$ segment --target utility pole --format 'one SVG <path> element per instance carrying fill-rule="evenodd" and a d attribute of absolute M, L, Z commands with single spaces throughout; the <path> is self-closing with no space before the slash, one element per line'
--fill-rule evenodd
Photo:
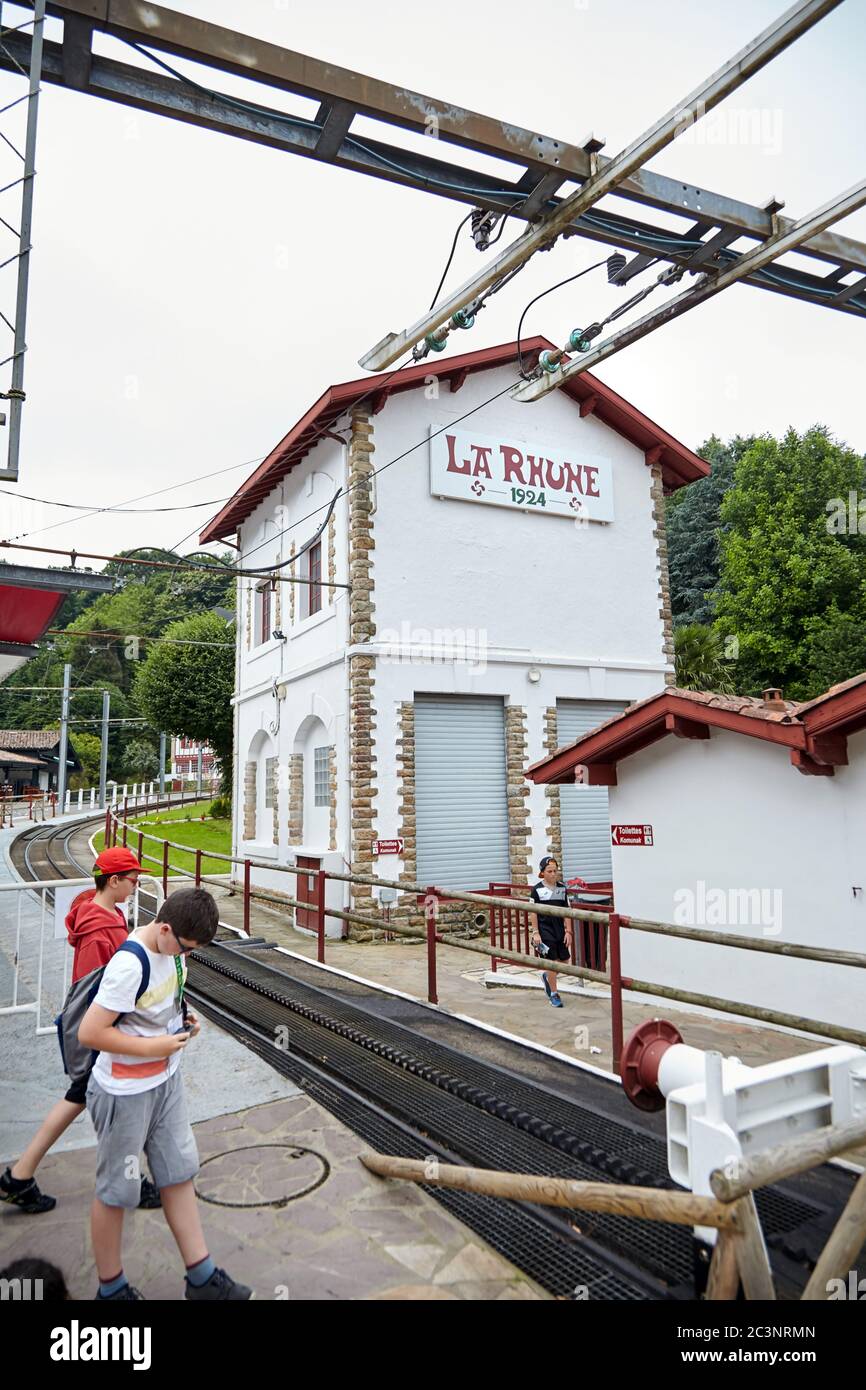
<path fill-rule="evenodd" d="M 10 390 L 4 394 L 10 403 L 9 441 L 6 468 L 0 468 L 0 478 L 17 482 L 20 443 L 21 413 L 25 395 L 23 388 L 26 347 L 26 322 L 31 241 L 38 105 L 42 68 L 43 38 L 46 0 L 35 0 L 29 79 L 29 89 L 22 187 L 21 218 L 19 234 L 16 302 Z"/>
<path fill-rule="evenodd" d="M 105 809 L 106 804 L 107 788 L 108 739 L 109 727 L 110 697 L 109 690 L 103 690 L 101 741 L 99 781 L 99 803 L 100 809 Z"/>
<path fill-rule="evenodd" d="M 199 743 L 197 755 L 197 793 L 200 798 L 202 789 L 203 761 L 203 748 Z"/>
<path fill-rule="evenodd" d="M 166 735 L 164 731 L 160 732 L 159 753 L 159 795 L 161 800 L 164 796 L 165 792 L 165 770 L 166 748 Z"/>
<path fill-rule="evenodd" d="M 67 762 L 71 664 L 67 662 L 64 667 L 62 695 L 61 726 L 59 752 L 58 781 L 58 801 L 60 814 L 64 814 L 67 783 Z"/>

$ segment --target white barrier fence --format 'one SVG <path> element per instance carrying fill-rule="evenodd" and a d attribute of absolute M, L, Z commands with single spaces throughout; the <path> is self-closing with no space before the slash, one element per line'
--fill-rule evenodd
<path fill-rule="evenodd" d="M 64 807 L 60 806 L 56 792 L 41 790 L 14 797 L 0 796 L 0 828 L 31 821 L 36 822 L 75 812 L 83 814 L 100 809 L 98 788 L 92 787 L 66 791 Z M 108 783 L 105 805 L 115 809 L 126 803 L 129 809 L 138 809 L 158 800 L 178 796 L 185 800 L 197 792 L 190 783 L 173 792 L 168 785 L 164 794 L 160 794 L 157 780 L 147 782 L 128 784 Z M 202 800 L 215 795 L 214 787 L 204 786 L 200 793 Z"/>
<path fill-rule="evenodd" d="M 54 1019 L 62 1006 L 70 983 L 73 952 L 68 944 L 65 920 L 72 900 L 85 889 L 94 887 L 92 877 L 0 884 L 0 1018 L 23 1013 L 35 1014 L 35 1034 L 44 1035 L 54 1032 Z M 139 885 L 130 901 L 129 919 L 133 928 L 138 925 L 142 898 L 148 911 L 157 911 L 164 899 L 161 883 L 150 875 L 142 875 Z"/>

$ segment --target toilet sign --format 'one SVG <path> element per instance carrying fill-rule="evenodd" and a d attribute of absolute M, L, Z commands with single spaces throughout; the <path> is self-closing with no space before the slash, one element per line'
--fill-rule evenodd
<path fill-rule="evenodd" d="M 651 824 L 613 824 L 611 828 L 611 840 L 613 846 L 653 846 L 653 828 Z"/>
<path fill-rule="evenodd" d="M 404 852 L 404 837 L 400 837 L 392 839 L 378 839 L 373 842 L 373 850 L 374 856 L 387 855 L 398 855 L 402 856 Z"/>

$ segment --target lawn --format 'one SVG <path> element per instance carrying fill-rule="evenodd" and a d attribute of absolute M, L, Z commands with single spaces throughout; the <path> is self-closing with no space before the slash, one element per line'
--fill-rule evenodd
<path fill-rule="evenodd" d="M 224 861 L 208 856 L 208 851 L 231 854 L 231 821 L 227 819 L 210 819 L 202 821 L 201 816 L 207 814 L 210 804 L 209 800 L 138 816 L 130 815 L 128 824 L 141 828 L 145 835 L 190 847 L 190 852 L 169 848 L 170 875 L 173 868 L 180 868 L 195 872 L 195 850 L 200 848 L 202 852 L 202 874 L 225 874 L 232 867 Z M 161 861 L 162 847 L 144 838 L 142 850 L 143 854 L 153 856 Z M 130 829 L 126 841 L 134 853 L 138 851 L 138 834 Z M 148 873 L 159 874 L 159 866 L 145 859 L 142 864 Z M 104 838 L 101 832 L 94 840 L 97 852 L 103 847 Z"/>

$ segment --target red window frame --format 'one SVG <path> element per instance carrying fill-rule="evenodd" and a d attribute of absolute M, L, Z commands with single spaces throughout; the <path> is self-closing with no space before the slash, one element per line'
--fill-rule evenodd
<path fill-rule="evenodd" d="M 321 611 L 322 607 L 322 565 L 321 542 L 317 541 L 309 550 L 309 564 L 308 577 L 310 582 L 308 589 L 308 612 L 310 616 Z"/>
<path fill-rule="evenodd" d="M 259 645 L 269 641 L 271 634 L 271 584 L 269 580 L 266 584 L 260 585 L 258 591 L 261 596 L 259 631 Z"/>

